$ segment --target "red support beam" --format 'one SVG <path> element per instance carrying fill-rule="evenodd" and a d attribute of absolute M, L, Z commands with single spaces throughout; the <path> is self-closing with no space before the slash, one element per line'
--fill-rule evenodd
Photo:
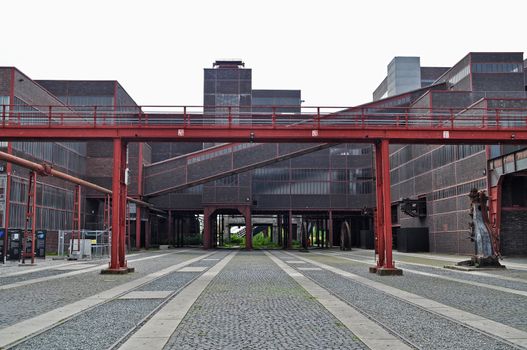
<path fill-rule="evenodd" d="M 384 226 L 383 222 L 384 218 L 383 193 L 383 183 L 382 170 L 381 143 L 379 142 L 375 144 L 375 165 L 376 199 L 376 207 L 375 216 L 376 214 L 375 236 L 377 255 L 378 253 L 377 263 L 376 267 L 379 268 L 384 266 L 385 251 L 384 234 Z"/>
<path fill-rule="evenodd" d="M 4 224 L 5 230 L 4 234 L 3 257 L 3 263 L 5 264 L 7 259 L 8 243 L 8 232 L 10 224 L 10 203 L 11 181 L 12 165 L 9 161 L 6 165 L 6 173 L 5 204 L 5 210 L 4 214 L 5 226 Z M 12 142 L 8 142 L 7 149 L 7 154 L 12 154 Z"/>
<path fill-rule="evenodd" d="M 376 195 L 377 203 L 376 202 L 377 227 L 378 259 L 376 268 L 370 268 L 370 272 L 375 272 L 380 275 L 402 275 L 402 270 L 395 268 L 392 253 L 392 233 L 391 210 L 391 194 L 390 177 L 389 154 L 389 141 L 384 139 L 375 144 L 376 178 Z"/>
<path fill-rule="evenodd" d="M 390 178 L 389 155 L 389 144 L 388 140 L 381 140 L 381 146 L 382 180 L 383 178 L 382 187 L 383 196 L 382 201 L 384 219 L 383 220 L 383 229 L 385 249 L 385 268 L 394 268 L 392 256 L 392 232 L 391 209 L 391 193 Z"/>
<path fill-rule="evenodd" d="M 135 225 L 136 223 L 135 234 L 135 246 L 138 251 L 141 247 L 141 208 L 140 206 L 136 206 L 136 220 Z"/>
<path fill-rule="evenodd" d="M 333 213 L 330 209 L 329 211 L 328 226 L 329 244 L 329 248 L 332 248 L 333 246 Z"/>
<path fill-rule="evenodd" d="M 137 178 L 138 186 L 137 193 L 139 198 L 142 198 L 143 192 L 143 147 L 144 147 L 143 143 L 139 143 L 138 148 L 139 146 L 138 153 L 138 180 Z M 141 208 L 136 205 L 136 219 L 135 242 L 136 249 L 141 249 Z"/>
<path fill-rule="evenodd" d="M 127 145 L 121 139 L 117 138 L 113 140 L 113 169 L 112 192 L 112 224 L 111 257 L 108 271 L 104 270 L 105 273 L 125 273 L 129 271 L 125 257 L 125 228 L 126 192 L 125 175 L 126 153 Z"/>
<path fill-rule="evenodd" d="M 25 227 L 23 236 L 22 247 L 22 263 L 25 264 L 25 260 L 27 257 L 31 257 L 31 264 L 34 264 L 35 260 L 35 242 L 36 220 L 36 213 L 37 175 L 35 171 L 31 171 L 28 179 L 27 196 L 26 214 L 25 221 Z M 31 252 L 27 253 L 28 247 L 27 248 L 28 240 L 32 241 L 30 251 Z"/>
<path fill-rule="evenodd" d="M 243 213 L 245 219 L 246 237 L 246 242 L 245 247 L 246 245 L 246 250 L 251 250 L 253 249 L 252 240 L 252 223 L 251 210 L 249 206 L 247 206 L 242 209 L 239 210 Z"/>
<path fill-rule="evenodd" d="M 150 248 L 151 236 L 151 227 L 152 229 L 151 220 L 151 214 L 149 210 L 147 208 L 147 220 L 145 224 L 145 249 L 149 249 Z"/>
<path fill-rule="evenodd" d="M 211 217 L 216 208 L 206 207 L 204 209 L 204 221 L 203 244 L 203 248 L 206 249 L 211 249 L 212 247 L 212 242 L 211 221 Z"/>
<path fill-rule="evenodd" d="M 74 247 L 75 238 L 77 241 L 77 246 L 76 251 L 81 252 L 81 186 L 76 184 L 74 191 L 74 198 L 73 215 L 72 236 L 72 243 Z M 73 247 L 69 248 L 73 253 Z"/>
<path fill-rule="evenodd" d="M 172 245 L 176 245 L 176 240 L 174 236 L 173 221 L 172 211 L 170 209 L 168 212 L 168 230 L 169 242 L 173 243 L 172 244 Z"/>
<path fill-rule="evenodd" d="M 478 129 L 474 127 L 458 128 L 454 129 L 417 127 L 406 129 L 400 126 L 380 126 L 361 129 L 344 125 L 329 126 L 315 131 L 307 127 L 297 128 L 284 126 L 279 128 L 272 129 L 268 127 L 255 125 L 225 129 L 219 125 L 182 127 L 177 125 L 172 125 L 144 127 L 123 125 L 119 127 L 103 127 L 91 128 L 84 126 L 73 127 L 73 126 L 50 128 L 45 129 L 40 126 L 23 126 L 17 127 L 11 126 L 2 128 L 2 139 L 7 140 L 80 140 L 96 139 L 97 140 L 121 138 L 129 142 L 154 141 L 185 142 L 247 142 L 251 141 L 256 142 L 308 143 L 370 143 L 376 139 L 387 139 L 393 143 L 416 144 L 486 144 L 491 143 L 514 144 L 525 144 L 527 140 L 527 128 L 494 128 Z"/>
<path fill-rule="evenodd" d="M 288 249 L 292 249 L 292 240 L 293 230 L 292 215 L 292 211 L 290 210 L 288 214 L 288 228 L 287 243 L 286 248 Z"/>

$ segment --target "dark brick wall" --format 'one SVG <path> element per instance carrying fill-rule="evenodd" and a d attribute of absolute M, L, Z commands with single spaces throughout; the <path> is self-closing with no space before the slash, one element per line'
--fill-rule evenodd
<path fill-rule="evenodd" d="M 503 210 L 501 214 L 501 228 L 500 233 L 502 254 L 506 256 L 515 255 L 523 255 L 527 254 L 527 232 L 525 228 L 527 220 L 527 210 L 523 209 L 524 210 Z"/>
<path fill-rule="evenodd" d="M 11 74 L 12 68 L 8 67 L 0 67 L 0 95 L 3 96 L 10 96 L 11 90 Z"/>
<path fill-rule="evenodd" d="M 472 63 L 494 63 L 498 62 L 511 63 L 519 63 L 523 62 L 523 52 L 471 52 L 470 55 Z"/>
<path fill-rule="evenodd" d="M 58 232 L 56 231 L 47 231 L 46 236 L 46 254 L 55 253 L 57 253 L 58 245 Z"/>
<path fill-rule="evenodd" d="M 38 83 L 56 96 L 114 96 L 115 81 L 102 81 L 98 80 L 94 81 L 88 80 L 74 80 L 70 81 L 66 80 L 37 80 Z"/>
<path fill-rule="evenodd" d="M 472 86 L 474 91 L 520 91 L 525 88 L 524 74 L 521 72 L 519 73 L 506 73 L 502 74 L 496 73 L 488 74 L 490 73 L 472 73 Z"/>
<path fill-rule="evenodd" d="M 162 161 L 171 158 L 203 149 L 203 143 L 193 143 L 171 142 L 154 142 L 150 144 L 152 148 L 152 163 Z"/>

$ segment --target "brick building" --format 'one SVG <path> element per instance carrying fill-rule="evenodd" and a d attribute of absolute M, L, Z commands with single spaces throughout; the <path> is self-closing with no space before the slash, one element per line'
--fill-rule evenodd
<path fill-rule="evenodd" d="M 292 229 L 292 239 L 298 239 L 301 230 L 316 226 L 326 231 L 324 244 L 339 245 L 343 221 L 350 223 L 352 244 L 363 247 L 373 231 L 374 184 L 373 151 L 369 144 L 314 145 L 310 144 L 259 144 L 248 139 L 248 143 L 216 144 L 164 142 L 150 143 L 130 143 L 128 149 L 129 195 L 146 200 L 167 213 L 160 216 L 143 210 L 138 214 L 142 221 L 136 226 L 136 205 L 129 205 L 131 246 L 198 243 L 204 230 L 212 232 L 211 246 L 222 243 L 227 224 L 240 222 L 240 215 L 252 217 L 252 226 L 263 224 L 273 226 L 272 239 L 287 247 L 286 233 Z M 473 245 L 468 238 L 468 193 L 472 188 L 485 189 L 491 193 L 494 223 L 500 230 L 503 255 L 527 254 L 527 235 L 521 230 L 527 219 L 527 182 L 525 177 L 527 150 L 518 146 L 488 145 L 391 145 L 390 153 L 393 228 L 394 236 L 402 228 L 427 228 L 430 250 L 435 252 L 472 253 Z M 413 109 L 428 112 L 433 118 L 433 111 L 466 109 L 471 111 L 527 107 L 526 84 L 523 53 L 470 53 L 451 67 L 421 67 L 418 57 L 395 57 L 388 66 L 387 75 L 373 94 L 373 101 L 348 109 L 389 112 Z M 83 110 L 96 108 L 101 111 L 134 112 L 140 108 L 117 81 L 82 81 L 32 80 L 13 67 L 0 68 L 0 104 L 10 111 L 25 111 L 24 115 L 43 119 L 46 106 L 66 110 Z M 300 90 L 252 89 L 252 70 L 241 61 L 216 61 L 212 68 L 204 69 L 203 114 L 220 125 L 236 115 L 234 123 L 249 123 L 256 118 L 277 113 L 299 113 L 303 97 Z M 112 148 L 107 142 L 3 142 L 0 147 L 24 158 L 53 164 L 58 169 L 108 188 L 111 184 Z M 51 238 L 58 231 L 72 228 L 73 186 L 55 178 L 39 177 L 38 228 L 48 230 Z M 9 228 L 23 228 L 27 170 L 12 166 Z M 102 229 L 104 197 L 92 191 L 83 191 L 83 229 Z M 5 190 L 7 165 L 3 164 L 0 180 L 0 217 L 5 227 Z M 401 210 L 405 199 L 419 200 L 423 209 L 417 216 Z M 136 229 L 140 229 L 140 242 L 134 242 Z"/>

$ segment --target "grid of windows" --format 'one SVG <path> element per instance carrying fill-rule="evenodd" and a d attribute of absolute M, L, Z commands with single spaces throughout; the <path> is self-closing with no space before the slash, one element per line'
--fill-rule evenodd
<path fill-rule="evenodd" d="M 466 77 L 470 74 L 470 68 L 468 65 L 464 67 L 458 72 L 448 79 L 448 83 L 452 85 L 454 85 Z"/>
<path fill-rule="evenodd" d="M 85 174 L 85 154 L 86 150 L 85 143 L 62 143 L 40 142 L 27 142 L 13 142 L 13 148 L 16 150 L 41 160 L 63 168 L 67 170 L 81 175 Z"/>
<path fill-rule="evenodd" d="M 61 188 L 40 183 L 37 183 L 37 228 L 40 229 L 52 230 L 71 229 L 72 225 L 73 191 Z M 27 188 L 27 181 L 13 176 L 11 191 L 11 204 L 10 227 L 22 229 L 25 225 L 25 221 Z"/>
<path fill-rule="evenodd" d="M 487 188 L 487 182 L 485 178 L 483 178 L 471 182 L 453 186 L 441 189 L 433 192 L 432 194 L 433 200 L 438 200 L 457 196 L 466 195 L 468 198 L 468 195 L 473 188 L 475 188 L 479 190 L 483 190 Z"/>
<path fill-rule="evenodd" d="M 523 73 L 523 63 L 473 63 L 472 66 L 472 72 L 475 73 Z"/>
<path fill-rule="evenodd" d="M 238 186 L 239 182 L 238 178 L 238 174 L 235 174 L 233 175 L 228 176 L 215 180 L 215 182 L 214 182 L 216 186 Z"/>
<path fill-rule="evenodd" d="M 407 146 L 395 153 L 390 158 L 390 164 L 392 169 L 390 173 L 392 185 L 394 184 L 405 181 L 413 177 L 430 171 L 434 168 L 444 166 L 453 162 L 470 156 L 485 150 L 485 145 L 446 145 L 435 149 L 431 153 L 427 153 L 416 158 L 411 159 L 411 146 Z M 406 163 L 402 161 L 407 160 Z"/>

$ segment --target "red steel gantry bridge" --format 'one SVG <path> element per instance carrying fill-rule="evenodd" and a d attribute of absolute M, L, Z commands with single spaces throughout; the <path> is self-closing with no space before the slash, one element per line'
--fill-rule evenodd
<path fill-rule="evenodd" d="M 276 112 L 280 107 L 266 107 L 266 112 L 242 112 L 236 107 L 218 106 L 214 107 L 188 106 L 133 106 L 114 111 L 99 110 L 95 107 L 82 111 L 74 111 L 63 107 L 45 106 L 31 106 L 23 111 L 13 111 L 12 106 L 3 105 L 0 114 L 0 134 L 2 140 L 35 140 L 44 141 L 67 140 L 112 140 L 114 153 L 112 195 L 112 242 L 109 270 L 119 272 L 127 269 L 124 240 L 125 230 L 126 187 L 125 182 L 126 150 L 127 142 L 160 141 L 183 142 L 212 142 L 347 143 L 371 143 L 375 145 L 376 200 L 377 270 L 389 272 L 395 270 L 392 254 L 391 209 L 389 154 L 389 143 L 410 144 L 474 144 L 527 143 L 527 109 L 484 109 L 478 108 L 448 109 L 393 107 L 371 108 L 303 107 L 299 113 Z"/>

